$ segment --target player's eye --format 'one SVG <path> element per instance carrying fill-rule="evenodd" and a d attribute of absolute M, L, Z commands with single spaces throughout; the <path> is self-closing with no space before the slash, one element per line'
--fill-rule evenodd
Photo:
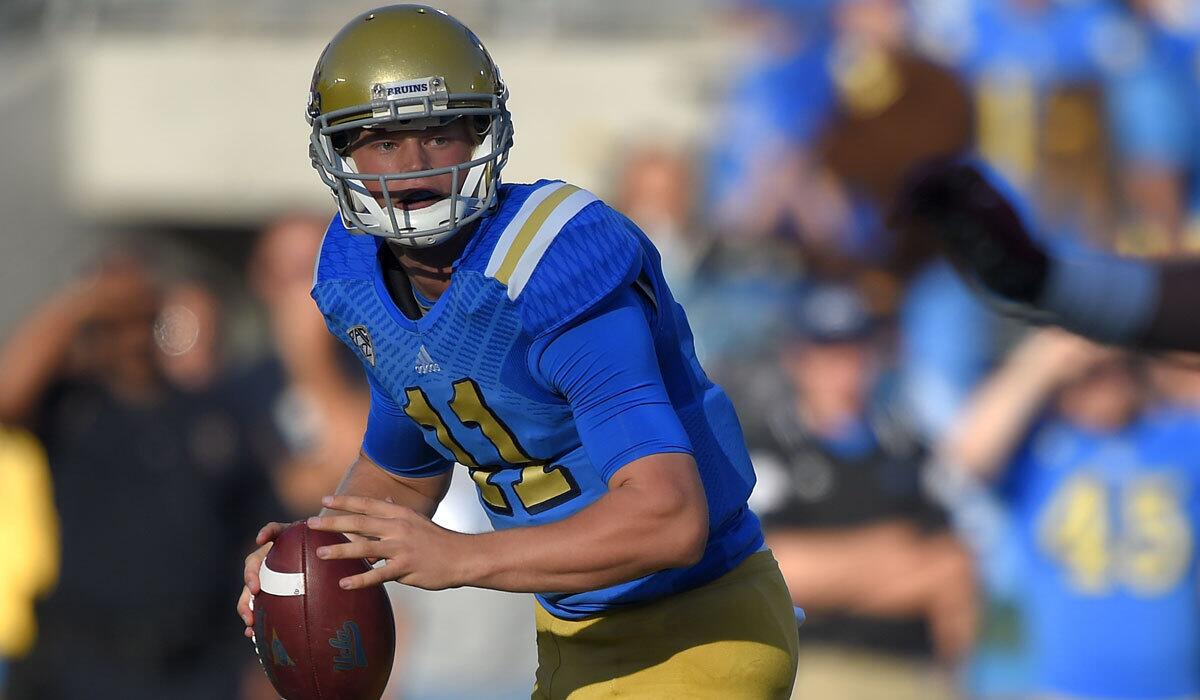
<path fill-rule="evenodd" d="M 427 142 L 430 145 L 436 147 L 442 147 L 448 145 L 450 142 L 449 138 L 442 136 L 433 136 L 428 139 Z"/>

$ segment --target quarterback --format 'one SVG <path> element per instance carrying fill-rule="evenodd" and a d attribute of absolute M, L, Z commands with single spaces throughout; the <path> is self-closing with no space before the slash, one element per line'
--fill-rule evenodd
<path fill-rule="evenodd" d="M 664 282 L 658 252 L 633 224 L 585 190 L 560 181 L 500 184 L 514 133 L 504 84 L 489 54 L 471 31 L 444 12 L 419 5 L 396 5 L 353 18 L 330 42 L 315 68 L 308 108 L 312 162 L 339 205 L 317 259 L 312 294 L 333 334 L 358 354 L 373 396 L 360 455 L 309 527 L 346 533 L 353 541 L 317 552 L 324 558 L 371 558 L 385 562 L 371 572 L 341 581 L 346 589 L 395 581 L 427 589 L 472 586 L 535 594 L 538 656 L 534 698 L 787 698 L 793 683 L 798 642 L 795 616 L 781 575 L 746 501 L 755 480 L 733 406 L 697 363 L 687 319 Z M 430 522 L 456 463 L 468 469 L 496 531 L 471 536 L 443 529 Z M 260 563 L 282 525 L 273 522 L 259 533 L 260 548 L 248 557 L 239 614 L 250 627 Z"/>

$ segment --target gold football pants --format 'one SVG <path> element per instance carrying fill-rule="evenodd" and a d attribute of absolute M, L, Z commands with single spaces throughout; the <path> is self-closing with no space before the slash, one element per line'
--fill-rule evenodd
<path fill-rule="evenodd" d="M 647 604 L 579 621 L 562 620 L 536 606 L 538 664 L 532 700 L 587 700 L 618 697 L 652 700 L 772 700 L 789 698 L 796 673 L 798 633 L 792 602 L 777 563 L 768 550 L 753 554 L 731 572 L 704 586 Z"/>

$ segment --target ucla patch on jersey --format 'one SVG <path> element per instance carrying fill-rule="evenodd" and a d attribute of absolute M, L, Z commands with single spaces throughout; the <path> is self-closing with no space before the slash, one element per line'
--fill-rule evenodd
<path fill-rule="evenodd" d="M 347 331 L 348 336 L 363 357 L 373 368 L 376 364 L 373 343 L 369 332 L 366 326 L 360 324 L 350 327 Z"/>
<path fill-rule="evenodd" d="M 442 371 L 441 365 L 435 362 L 423 343 L 419 349 L 415 361 L 415 370 L 418 374 L 423 375 Z"/>

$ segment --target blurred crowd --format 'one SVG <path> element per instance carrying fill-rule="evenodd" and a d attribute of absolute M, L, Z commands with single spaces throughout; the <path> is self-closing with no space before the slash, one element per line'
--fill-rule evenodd
<path fill-rule="evenodd" d="M 613 164 L 608 200 L 646 230 L 660 249 L 667 278 L 691 320 L 701 361 L 737 404 L 759 481 L 752 499 L 797 604 L 806 610 L 796 698 L 1200 698 L 1200 591 L 1195 544 L 1200 518 L 1200 363 L 1189 357 L 1141 357 L 1001 316 L 971 292 L 926 239 L 887 226 L 906 174 L 928 157 L 975 151 L 1010 183 L 1040 235 L 1062 249 L 1102 247 L 1133 255 L 1176 256 L 1200 251 L 1200 4 L 1189 0 L 728 0 L 721 19 L 751 47 L 722 90 L 722 109 L 704 143 L 631 141 Z M 0 360 L 0 493 L 13 495 L 0 512 L 0 578 L 0 696 L 8 700 L 273 698 L 233 615 L 242 559 L 261 523 L 313 513 L 357 452 L 369 400 L 357 363 L 328 333 L 307 292 L 326 214 L 290 213 L 267 224 L 239 265 L 239 284 L 167 272 L 152 246 L 119 246 L 4 335 Z M 531 601 L 474 590 L 431 594 L 395 587 L 401 650 L 389 697 L 437 700 L 523 697 L 533 676 Z M 467 532 L 487 528 L 468 482 L 456 482 L 439 521 Z M 256 310 L 257 352 L 234 347 L 227 304 L 248 300 Z"/>
<path fill-rule="evenodd" d="M 971 293 L 920 233 L 888 227 L 907 175 L 925 159 L 965 152 L 980 156 L 1007 181 L 1040 236 L 1065 252 L 1101 247 L 1132 255 L 1194 255 L 1200 216 L 1200 3 L 1163 0 L 810 0 L 744 0 L 730 13 L 754 45 L 724 98 L 725 111 L 699 161 L 662 148 L 630 158 L 617 202 L 661 244 L 674 286 L 694 323 L 701 359 L 735 396 L 760 480 L 754 500 L 797 604 L 807 608 L 796 698 L 959 697 L 1175 698 L 1200 696 L 1196 535 L 1200 520 L 1193 449 L 1200 423 L 1196 362 L 1188 358 L 1138 358 L 1002 317 Z"/>

